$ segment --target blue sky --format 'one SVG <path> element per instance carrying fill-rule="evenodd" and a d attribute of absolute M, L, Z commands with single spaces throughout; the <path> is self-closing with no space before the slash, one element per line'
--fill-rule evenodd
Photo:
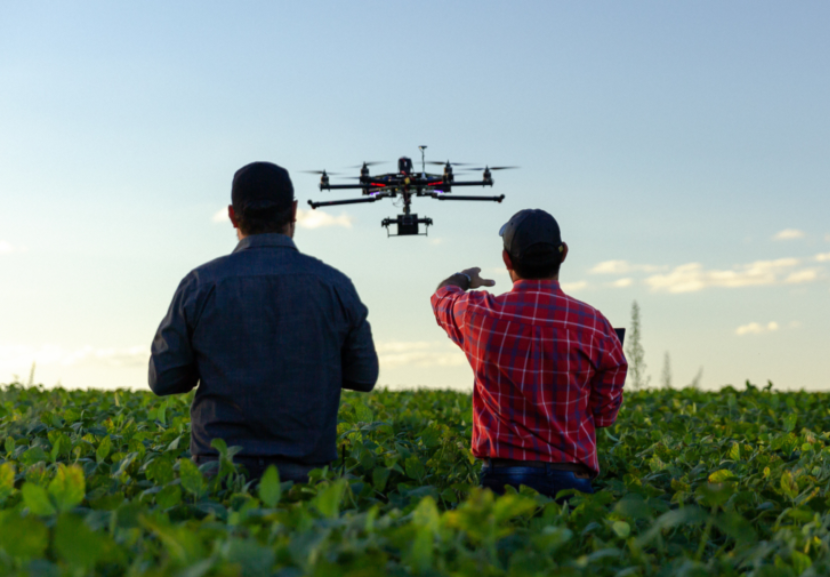
<path fill-rule="evenodd" d="M 386 239 L 379 222 L 398 211 L 390 202 L 305 212 L 295 239 L 301 250 L 341 269 L 352 278 L 367 306 L 382 361 L 381 385 L 470 388 L 472 373 L 430 316 L 429 295 L 440 280 L 463 267 L 480 266 L 497 281 L 497 293 L 511 288 L 500 259 L 498 227 L 520 208 L 543 208 L 555 215 L 572 250 L 561 274 L 566 291 L 602 310 L 615 326 L 628 326 L 632 300 L 641 304 L 646 361 L 656 383 L 665 351 L 670 352 L 675 385 L 687 384 L 702 366 L 704 387 L 772 380 L 779 388 L 827 388 L 830 384 L 827 356 L 830 316 L 830 115 L 830 8 L 826 3 L 718 2 L 490 2 L 116 3 L 0 3 L 0 383 L 25 375 L 37 360 L 37 381 L 74 387 L 145 387 L 148 346 L 179 281 L 189 270 L 234 248 L 233 229 L 215 215 L 228 203 L 232 173 L 251 160 L 271 160 L 290 169 L 300 203 L 348 196 L 318 191 L 315 177 L 298 172 L 416 155 L 424 143 L 432 159 L 522 166 L 496 174 L 492 194 L 506 194 L 503 204 L 415 202 L 413 210 L 436 221 L 427 238 Z"/>

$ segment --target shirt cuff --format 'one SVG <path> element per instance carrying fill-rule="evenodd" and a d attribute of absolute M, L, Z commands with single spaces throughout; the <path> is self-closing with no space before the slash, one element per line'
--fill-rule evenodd
<path fill-rule="evenodd" d="M 467 292 L 460 287 L 455 285 L 447 285 L 438 289 L 434 294 L 439 297 L 443 296 L 448 293 L 455 292 L 463 293 Z"/>

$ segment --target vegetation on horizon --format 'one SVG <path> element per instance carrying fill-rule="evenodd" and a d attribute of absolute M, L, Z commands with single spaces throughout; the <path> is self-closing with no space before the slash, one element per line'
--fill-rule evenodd
<path fill-rule="evenodd" d="M 338 431 L 341 460 L 315 474 L 308 485 L 281 484 L 272 473 L 257 487 L 245 482 L 231 462 L 235 449 L 216 443 L 223 456 L 220 475 L 211 481 L 189 459 L 189 397 L 159 399 L 146 392 L 73 391 L 13 385 L 0 389 L 0 572 L 4 575 L 281 575 L 633 575 L 816 575 L 830 573 L 830 422 L 828 393 L 783 393 L 748 385 L 742 392 L 729 387 L 719 391 L 655 389 L 627 393 L 617 425 L 598 434 L 602 472 L 593 495 L 576 495 L 564 506 L 525 489 L 498 498 L 477 488 L 478 465 L 469 453 L 471 402 L 469 395 L 447 391 L 375 392 L 369 395 L 343 394 Z"/>

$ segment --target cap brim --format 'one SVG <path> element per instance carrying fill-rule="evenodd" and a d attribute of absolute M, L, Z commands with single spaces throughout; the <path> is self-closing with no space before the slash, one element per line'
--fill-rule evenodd
<path fill-rule="evenodd" d="M 504 236 L 504 233 L 509 223 L 509 220 L 508 223 L 503 224 L 501 228 L 500 226 L 499 232 L 499 236 Z"/>

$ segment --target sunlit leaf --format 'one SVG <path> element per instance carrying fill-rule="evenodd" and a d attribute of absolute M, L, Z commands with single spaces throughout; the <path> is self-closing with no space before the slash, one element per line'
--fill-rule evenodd
<path fill-rule="evenodd" d="M 721 483 L 735 478 L 735 475 L 729 470 L 725 469 L 721 469 L 710 474 L 708 478 L 709 482 L 714 483 Z"/>
<path fill-rule="evenodd" d="M 57 510 L 50 500 L 46 489 L 31 482 L 27 482 L 22 486 L 21 491 L 24 503 L 33 514 L 42 516 L 46 516 L 55 514 Z"/>
<path fill-rule="evenodd" d="M 48 487 L 48 492 L 52 500 L 59 512 L 66 512 L 78 505 L 83 501 L 85 494 L 85 480 L 83 471 L 78 465 L 66 466 L 59 463 L 55 478 L 51 481 Z"/>
<path fill-rule="evenodd" d="M 612 524 L 612 528 L 615 534 L 619 537 L 625 539 L 630 535 L 631 531 L 631 527 L 627 522 L 623 521 L 614 521 Z"/>
<path fill-rule="evenodd" d="M 782 474 L 780 485 L 782 490 L 789 498 L 794 499 L 798 496 L 799 491 L 798 486 L 791 472 L 786 469 Z"/>
<path fill-rule="evenodd" d="M 179 464 L 180 468 L 179 471 L 182 487 L 194 496 L 199 497 L 203 494 L 206 488 L 206 483 L 202 474 L 195 463 L 188 459 L 180 459 Z"/>
<path fill-rule="evenodd" d="M 276 506 L 280 499 L 281 495 L 281 491 L 279 473 L 277 467 L 273 464 L 268 467 L 260 480 L 258 491 L 259 498 L 267 507 L 272 508 Z"/>
<path fill-rule="evenodd" d="M 112 443 L 111 439 L 109 435 L 106 435 L 100 442 L 96 451 L 96 461 L 99 463 L 103 463 L 110 453 L 112 449 Z"/>
<path fill-rule="evenodd" d="M 314 498 L 313 503 L 316 509 L 324 516 L 330 518 L 337 517 L 339 513 L 340 503 L 346 487 L 346 481 L 341 479 L 333 483 L 318 493 L 318 495 Z"/>
<path fill-rule="evenodd" d="M 1 507 L 12 494 L 14 490 L 15 468 L 13 463 L 8 462 L 0 464 L 0 505 Z"/>

